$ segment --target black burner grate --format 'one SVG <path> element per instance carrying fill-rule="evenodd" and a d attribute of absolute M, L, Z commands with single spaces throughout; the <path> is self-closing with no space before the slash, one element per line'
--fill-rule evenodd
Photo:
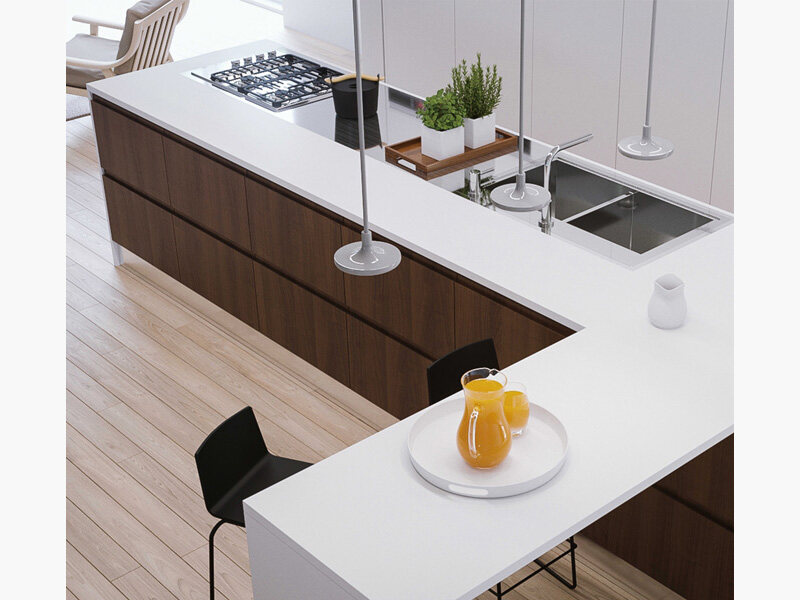
<path fill-rule="evenodd" d="M 273 56 L 259 55 L 232 62 L 232 68 L 212 73 L 209 78 L 218 87 L 243 96 L 256 103 L 275 111 L 283 110 L 330 96 L 330 86 L 324 79 L 341 75 L 341 73 L 292 54 Z"/>

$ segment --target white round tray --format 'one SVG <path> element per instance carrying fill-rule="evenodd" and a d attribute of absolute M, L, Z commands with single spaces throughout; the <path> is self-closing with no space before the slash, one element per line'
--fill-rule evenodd
<path fill-rule="evenodd" d="M 422 477 L 437 487 L 455 494 L 474 497 L 493 498 L 517 495 L 534 489 L 543 485 L 558 473 L 565 461 L 568 447 L 567 432 L 562 424 L 551 412 L 531 402 L 531 414 L 527 431 L 520 437 L 513 440 L 510 455 L 498 466 L 491 469 L 476 469 L 468 466 L 459 453 L 456 444 L 456 434 L 464 409 L 463 395 L 451 400 L 440 402 L 419 417 L 410 430 L 408 437 L 408 448 L 413 466 Z"/>

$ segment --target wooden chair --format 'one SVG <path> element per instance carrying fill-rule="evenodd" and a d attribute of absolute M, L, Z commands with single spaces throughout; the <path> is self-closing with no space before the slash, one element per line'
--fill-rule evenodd
<path fill-rule="evenodd" d="M 176 26 L 185 16 L 190 0 L 140 0 L 127 11 L 124 25 L 81 16 L 74 16 L 73 21 L 89 24 L 90 34 L 78 34 L 66 44 L 66 90 L 68 94 L 87 96 L 86 84 L 124 73 L 159 65 L 172 60 L 169 51 Z M 123 31 L 119 41 L 97 36 L 100 27 Z"/>

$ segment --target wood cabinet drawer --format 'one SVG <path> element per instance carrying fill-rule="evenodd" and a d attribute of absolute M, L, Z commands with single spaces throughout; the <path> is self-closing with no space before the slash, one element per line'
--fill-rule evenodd
<path fill-rule="evenodd" d="M 277 269 L 340 302 L 344 302 L 344 274 L 336 268 L 333 259 L 334 252 L 342 245 L 340 224 L 269 187 L 247 178 L 246 191 L 253 253 Z"/>
<path fill-rule="evenodd" d="M 260 331 L 270 338 L 344 384 L 349 385 L 349 372 L 346 313 L 333 305 L 261 264 L 255 262 L 255 277 Z"/>
<path fill-rule="evenodd" d="M 456 348 L 469 343 L 490 337 L 494 340 L 500 366 L 504 368 L 564 338 L 567 334 L 566 330 L 557 330 L 504 304 L 460 283 L 455 283 L 455 294 Z"/>
<path fill-rule="evenodd" d="M 703 514 L 732 530 L 734 521 L 734 437 L 731 435 L 658 482 L 656 487 L 681 500 Z"/>
<path fill-rule="evenodd" d="M 729 600 L 733 598 L 733 532 L 721 526 L 652 486 L 587 528 L 582 533 L 621 558 L 689 600 Z"/>
<path fill-rule="evenodd" d="M 252 259 L 221 242 L 174 215 L 173 220 L 181 282 L 254 328 L 258 328 L 258 317 L 255 293 L 254 264 Z"/>
<path fill-rule="evenodd" d="M 172 216 L 167 211 L 105 176 L 103 180 L 112 240 L 176 279 L 179 279 L 178 261 L 173 230 Z"/>
<path fill-rule="evenodd" d="M 427 358 L 366 324 L 358 318 L 348 315 L 348 344 L 350 360 L 350 387 L 369 400 L 398 418 L 402 419 L 426 407 L 428 403 L 426 369 L 430 362 Z"/>
<path fill-rule="evenodd" d="M 166 205 L 170 205 L 170 199 L 166 173 L 163 140 L 159 133 L 95 101 L 92 104 L 92 113 L 101 167 L 107 173 L 138 191 Z"/>
<path fill-rule="evenodd" d="M 246 250 L 251 250 L 245 190 L 245 179 L 244 174 L 223 165 L 178 142 L 165 138 L 164 144 L 170 195 L 173 209 L 195 223 Z"/>
<path fill-rule="evenodd" d="M 434 360 L 455 349 L 454 280 L 426 266 L 404 254 L 399 266 L 391 272 L 375 277 L 344 276 L 346 303 L 350 309 L 421 350 Z M 343 226 L 343 243 L 358 241 L 361 234 Z"/>

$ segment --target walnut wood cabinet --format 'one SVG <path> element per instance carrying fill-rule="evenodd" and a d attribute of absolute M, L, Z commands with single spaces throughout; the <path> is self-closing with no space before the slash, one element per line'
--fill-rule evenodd
<path fill-rule="evenodd" d="M 364 277 L 346 276 L 344 280 L 346 301 L 350 309 L 384 328 L 420 350 L 432 359 L 438 358 L 455 349 L 454 296 L 454 279 L 423 264 L 404 253 L 400 265 L 392 271 L 379 277 Z M 343 226 L 343 244 L 360 240 L 360 233 Z"/>
<path fill-rule="evenodd" d="M 255 277 L 260 331 L 278 343 L 346 385 L 350 384 L 346 312 L 261 264 L 255 263 Z"/>
<path fill-rule="evenodd" d="M 193 226 L 177 216 L 172 216 L 176 243 L 180 277 L 181 282 L 251 326 L 255 328 L 259 326 L 255 291 L 254 264 L 252 259 Z"/>
<path fill-rule="evenodd" d="M 658 482 L 655 486 L 700 513 L 729 529 L 733 530 L 734 516 L 734 436 L 731 435 L 718 443 L 711 448 Z"/>
<path fill-rule="evenodd" d="M 478 291 L 462 283 L 455 283 L 455 300 L 456 348 L 487 337 L 493 337 L 501 368 L 506 367 L 564 338 L 572 332 L 568 329 L 546 319 L 542 316 L 520 306 L 514 308 L 488 291 Z"/>
<path fill-rule="evenodd" d="M 163 139 L 159 133 L 147 127 L 138 121 L 122 114 L 94 100 L 91 105 L 98 150 L 102 169 L 108 174 L 139 192 L 169 206 L 170 202 L 164 154 Z"/>
<path fill-rule="evenodd" d="M 355 317 L 349 314 L 347 323 L 350 360 L 350 387 L 357 392 L 390 413 L 401 419 L 406 417 L 428 406 L 426 368 L 431 363 L 429 359 Z"/>
<path fill-rule="evenodd" d="M 297 280 L 340 302 L 344 302 L 344 275 L 334 265 L 333 254 L 342 245 L 341 226 L 339 222 L 308 207 L 275 189 L 247 177 L 246 192 L 253 254 L 282 272 L 288 273 Z"/>
<path fill-rule="evenodd" d="M 121 245 L 176 279 L 180 279 L 179 275 L 177 255 L 171 214 L 106 176 L 103 176 L 103 180 L 111 234 L 115 242 Z"/>
<path fill-rule="evenodd" d="M 613 553 L 635 566 L 688 600 L 733 600 L 733 531 L 724 527 L 653 486 L 647 489 L 581 532 Z"/>
<path fill-rule="evenodd" d="M 246 250 L 251 248 L 245 187 L 245 172 L 236 170 L 206 156 L 181 143 L 165 138 L 164 145 L 170 196 L 174 210 L 204 228 Z"/>

